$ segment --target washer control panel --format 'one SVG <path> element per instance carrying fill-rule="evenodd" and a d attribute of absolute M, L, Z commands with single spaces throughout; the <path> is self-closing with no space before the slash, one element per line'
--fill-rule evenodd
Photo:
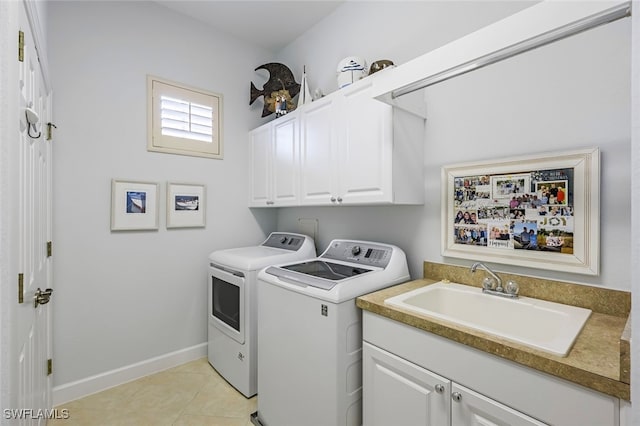
<path fill-rule="evenodd" d="M 390 261 L 393 251 L 393 247 L 385 245 L 360 241 L 334 240 L 320 257 L 344 261 L 385 268 Z"/>

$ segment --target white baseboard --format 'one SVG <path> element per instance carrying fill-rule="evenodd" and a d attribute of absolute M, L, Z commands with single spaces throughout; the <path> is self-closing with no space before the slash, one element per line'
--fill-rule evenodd
<path fill-rule="evenodd" d="M 115 386 L 189 362 L 207 356 L 207 342 L 126 366 L 69 383 L 54 387 L 52 391 L 53 406 L 55 407 L 61 404 L 99 392 Z"/>

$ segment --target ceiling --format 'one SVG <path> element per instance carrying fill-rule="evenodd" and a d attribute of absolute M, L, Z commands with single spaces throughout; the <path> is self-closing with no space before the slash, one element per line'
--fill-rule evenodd
<path fill-rule="evenodd" d="M 301 0 L 297 1 L 245 0 L 226 1 L 216 0 L 156 0 L 156 2 L 179 13 L 192 17 L 234 37 L 276 52 L 296 39 L 315 24 L 331 13 L 346 0 Z"/>

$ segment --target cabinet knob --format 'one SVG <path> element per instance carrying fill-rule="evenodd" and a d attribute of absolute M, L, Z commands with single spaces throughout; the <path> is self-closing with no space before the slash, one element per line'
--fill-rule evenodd
<path fill-rule="evenodd" d="M 434 386 L 436 392 L 441 394 L 443 393 L 445 389 L 444 385 L 440 384 L 438 384 Z"/>
<path fill-rule="evenodd" d="M 461 393 L 457 392 L 453 392 L 451 396 L 451 397 L 454 401 L 459 402 L 462 398 L 462 397 Z"/>
<path fill-rule="evenodd" d="M 337 200 L 337 202 L 342 203 L 343 200 L 342 197 L 338 197 Z"/>
<path fill-rule="evenodd" d="M 330 199 L 331 202 L 335 203 L 336 202 L 336 198 L 332 196 Z"/>

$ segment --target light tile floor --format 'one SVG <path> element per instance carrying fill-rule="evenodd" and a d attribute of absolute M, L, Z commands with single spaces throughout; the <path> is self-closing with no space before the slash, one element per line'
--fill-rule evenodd
<path fill-rule="evenodd" d="M 206 357 L 198 360 L 106 390 L 62 405 L 56 408 L 69 410 L 69 418 L 49 421 L 48 426 L 114 426 L 123 425 L 142 426 L 146 425 L 207 426 L 250 426 L 250 414 L 257 410 L 257 397 L 247 399 L 224 380 L 209 364 Z"/>

